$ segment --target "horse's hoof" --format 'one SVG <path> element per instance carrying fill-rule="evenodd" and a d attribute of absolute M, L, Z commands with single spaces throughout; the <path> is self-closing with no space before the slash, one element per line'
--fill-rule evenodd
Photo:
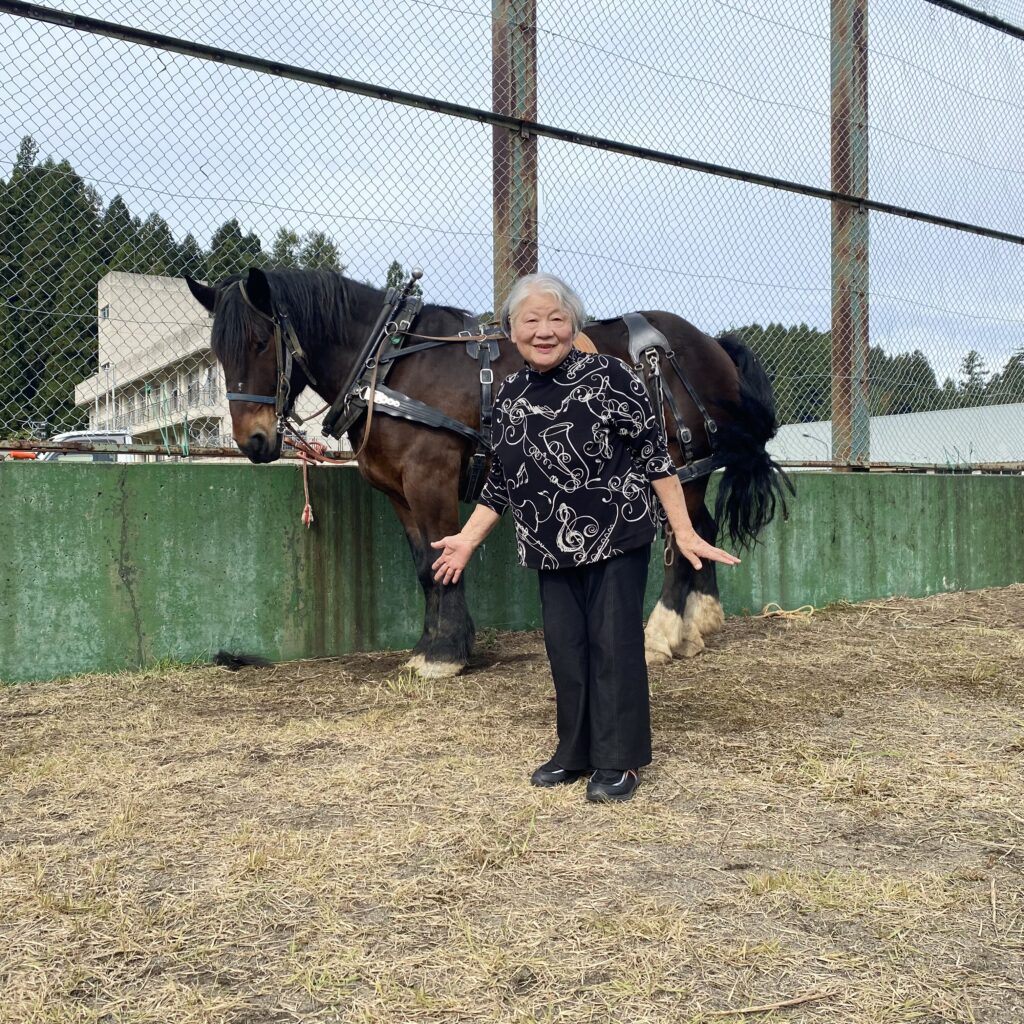
<path fill-rule="evenodd" d="M 657 649 L 647 648 L 645 651 L 645 658 L 646 664 L 650 667 L 655 666 L 659 666 L 667 664 L 672 660 L 672 656 L 670 652 L 663 649 Z"/>
<path fill-rule="evenodd" d="M 411 656 L 405 664 L 405 667 L 416 672 L 420 672 L 425 662 L 425 656 L 421 653 L 416 653 Z"/>
<path fill-rule="evenodd" d="M 706 648 L 702 638 L 698 634 L 696 637 L 692 636 L 683 640 L 673 648 L 674 655 L 681 658 L 692 658 L 698 656 Z"/>
<path fill-rule="evenodd" d="M 415 669 L 422 678 L 431 679 L 449 678 L 458 675 L 466 665 L 454 662 L 430 661 L 421 655 L 419 664 L 414 666 L 411 658 L 408 666 Z"/>

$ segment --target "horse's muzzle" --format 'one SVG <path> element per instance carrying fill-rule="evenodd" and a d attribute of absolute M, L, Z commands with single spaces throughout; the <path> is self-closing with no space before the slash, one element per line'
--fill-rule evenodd
<path fill-rule="evenodd" d="M 272 438 L 260 431 L 252 433 L 244 444 L 239 444 L 240 451 L 252 462 L 258 464 L 265 464 L 276 460 L 280 457 L 283 439 L 281 433 L 275 433 Z"/>

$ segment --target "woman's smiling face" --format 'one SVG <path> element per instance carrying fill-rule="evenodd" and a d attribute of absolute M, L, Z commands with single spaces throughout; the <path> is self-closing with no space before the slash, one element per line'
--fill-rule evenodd
<path fill-rule="evenodd" d="M 543 291 L 529 291 L 511 317 L 511 337 L 520 354 L 531 368 L 539 372 L 546 372 L 556 367 L 565 359 L 572 347 L 575 334 L 571 317 L 559 304 L 554 295 Z"/>

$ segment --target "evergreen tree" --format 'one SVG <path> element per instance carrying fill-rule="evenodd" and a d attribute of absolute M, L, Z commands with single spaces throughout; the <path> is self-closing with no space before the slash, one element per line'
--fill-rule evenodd
<path fill-rule="evenodd" d="M 95 286 L 103 268 L 98 247 L 101 226 L 99 198 L 66 161 L 38 160 L 38 148 L 32 139 L 23 139 L 11 175 L 0 193 L 0 252 L 4 253 L 3 280 L 5 301 L 0 319 L 0 377 L 5 389 L 0 405 L 0 433 L 7 436 L 24 431 L 29 424 L 45 424 L 46 431 L 78 425 L 82 417 L 74 409 L 73 385 L 92 373 L 96 355 Z"/>
<path fill-rule="evenodd" d="M 12 181 L 28 173 L 35 167 L 38 158 L 39 146 L 31 136 L 26 136 L 21 139 L 12 172 Z"/>
<path fill-rule="evenodd" d="M 960 403 L 962 407 L 976 406 L 983 403 L 988 375 L 982 357 L 977 351 L 972 349 L 964 358 L 961 367 L 962 384 L 959 390 L 960 394 Z"/>
<path fill-rule="evenodd" d="M 880 347 L 872 346 L 869 352 L 869 404 L 871 415 L 890 415 L 924 411 L 935 408 L 939 390 L 934 372 L 923 353 L 918 351 L 888 356 Z"/>
<path fill-rule="evenodd" d="M 276 233 L 269 260 L 270 266 L 276 269 L 297 269 L 301 266 L 299 252 L 301 239 L 295 231 L 281 227 Z"/>
<path fill-rule="evenodd" d="M 819 331 L 804 324 L 788 328 L 780 324 L 769 324 L 766 329 L 756 324 L 733 332 L 758 355 L 773 384 L 779 423 L 808 422 L 831 418 L 831 333 Z"/>
<path fill-rule="evenodd" d="M 168 224 L 157 214 L 151 212 L 141 224 L 138 236 L 138 245 L 135 254 L 135 264 L 138 273 L 170 276 L 179 261 L 179 251 Z"/>
<path fill-rule="evenodd" d="M 207 255 L 203 250 L 194 236 L 189 232 L 178 247 L 176 262 L 172 270 L 172 276 L 189 276 L 196 280 L 205 281 L 207 277 Z"/>
<path fill-rule="evenodd" d="M 1000 372 L 993 374 L 986 387 L 986 404 L 1008 404 L 1024 402 L 1024 347 L 1014 353 L 1006 363 Z"/>
<path fill-rule="evenodd" d="M 135 266 L 134 255 L 138 247 L 138 236 L 140 225 L 138 218 L 133 217 L 120 195 L 116 195 L 111 201 L 103 215 L 100 230 L 98 252 L 101 260 L 109 270 L 124 270 L 131 272 Z M 127 265 L 122 266 L 119 260 L 127 260 Z"/>
<path fill-rule="evenodd" d="M 304 238 L 299 256 L 303 269 L 323 269 L 343 272 L 344 268 L 340 261 L 340 255 L 336 245 L 325 233 L 317 231 L 310 231 Z"/>
<path fill-rule="evenodd" d="M 944 381 L 938 395 L 936 408 L 942 410 L 959 408 L 963 406 L 962 396 L 959 389 L 952 379 L 947 377 Z"/>
<path fill-rule="evenodd" d="M 253 266 L 263 266 L 266 262 L 258 236 L 251 232 L 243 236 L 238 219 L 231 219 L 216 230 L 212 238 L 207 265 L 207 281 L 217 282 L 230 275 L 243 272 Z"/>

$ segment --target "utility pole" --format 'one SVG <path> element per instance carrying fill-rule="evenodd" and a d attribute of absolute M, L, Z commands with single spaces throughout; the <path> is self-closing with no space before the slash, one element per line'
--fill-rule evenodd
<path fill-rule="evenodd" d="M 832 458 L 836 468 L 867 467 L 870 458 L 868 354 L 869 350 L 869 250 L 868 246 L 869 212 L 844 203 L 832 202 Z M 868 198 L 868 0 L 831 0 L 831 186 L 834 191 L 863 198 Z"/>
<path fill-rule="evenodd" d="M 538 270 L 537 214 L 538 194 L 537 137 L 495 126 L 492 130 L 493 260 L 494 311 L 498 313 L 516 278 Z M 536 0 L 492 0 L 492 108 L 494 112 L 532 122 L 537 118 Z"/>

